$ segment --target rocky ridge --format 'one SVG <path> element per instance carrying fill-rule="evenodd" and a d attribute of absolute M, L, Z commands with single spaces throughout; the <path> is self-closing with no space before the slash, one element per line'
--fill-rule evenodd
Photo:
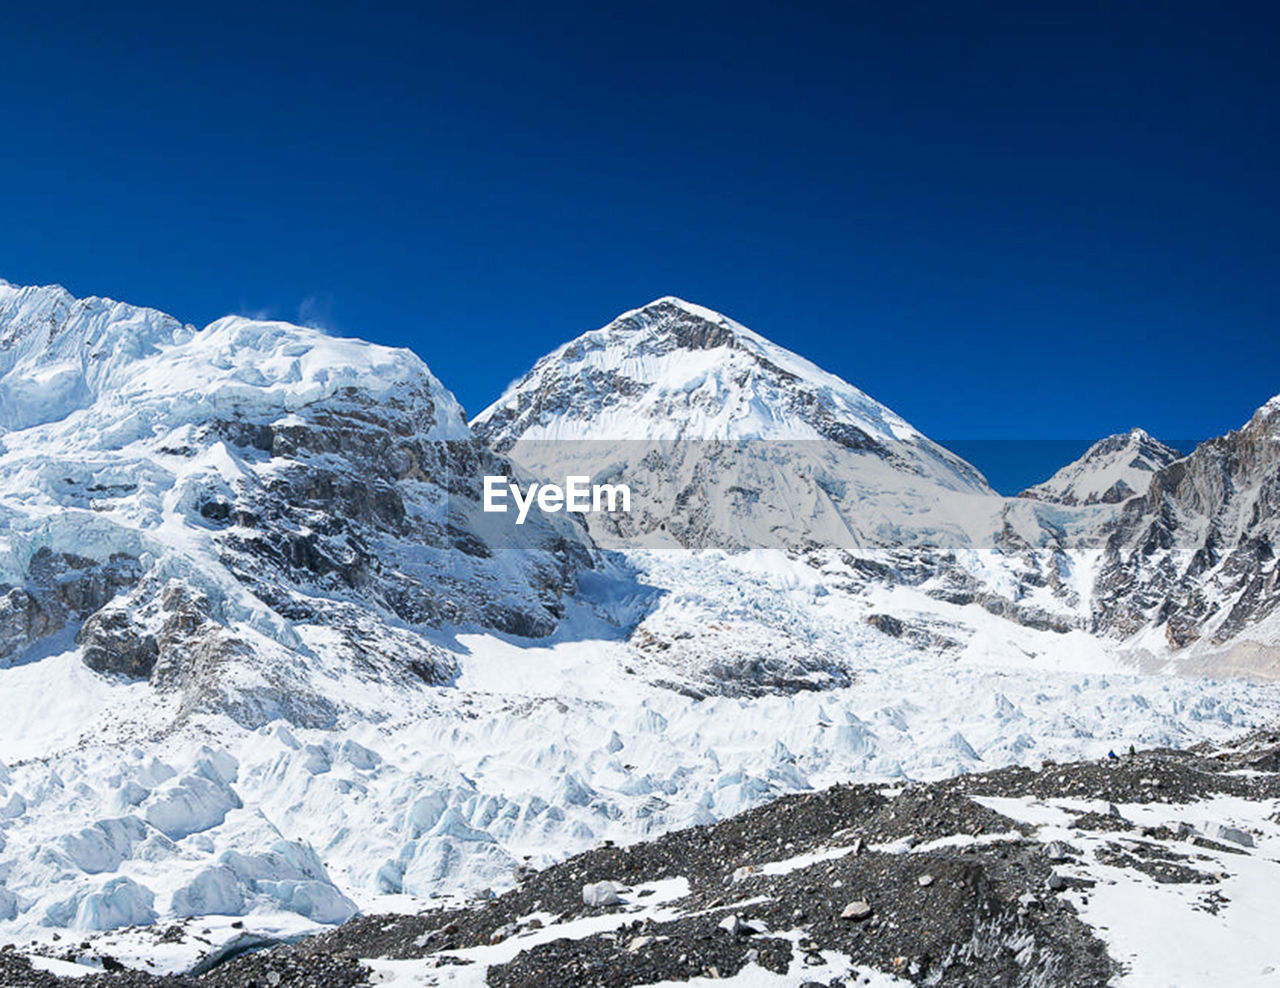
<path fill-rule="evenodd" d="M 1244 428 L 1201 444 L 1191 454 L 1156 471 L 1146 493 L 1125 502 L 1107 537 L 1094 591 L 1099 603 L 1095 627 L 1105 633 L 1126 636 L 1149 631 L 1141 645 L 1166 644 L 1177 651 L 1198 642 L 1219 647 L 1237 638 L 1258 635 L 1263 642 L 1275 643 L 1265 624 L 1280 604 L 1275 552 L 1280 539 L 1280 401 L 1275 398 L 1258 410 Z"/>
<path fill-rule="evenodd" d="M 1112 435 L 1096 442 L 1078 459 L 1060 469 L 1050 478 L 1021 492 L 1019 497 L 1067 505 L 1115 504 L 1147 491 L 1152 477 L 1157 471 L 1183 457 L 1182 453 L 1152 437 L 1142 429 L 1135 428 L 1127 433 Z"/>

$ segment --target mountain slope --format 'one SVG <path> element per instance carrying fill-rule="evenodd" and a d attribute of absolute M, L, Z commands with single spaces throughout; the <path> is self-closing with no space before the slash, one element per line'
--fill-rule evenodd
<path fill-rule="evenodd" d="M 1029 509 L 1011 512 L 978 471 L 855 387 L 718 313 L 668 296 L 553 350 L 472 423 L 476 432 L 536 476 L 557 479 L 571 473 L 631 486 L 634 501 L 629 515 L 590 515 L 586 520 L 594 539 L 644 567 L 639 553 L 672 549 L 777 552 L 840 576 L 840 585 L 858 599 L 868 601 L 887 588 L 906 587 L 920 591 L 914 606 L 864 616 L 881 632 L 918 648 L 945 652 L 971 640 L 990 615 L 1055 634 L 1086 625 L 1089 616 L 1063 543 L 1064 528 Z M 773 664 L 746 640 L 726 650 L 740 658 L 727 664 L 686 628 L 664 627 L 658 614 L 645 620 L 634 639 L 684 671 L 717 668 L 716 690 L 844 680 L 857 663 L 833 663 L 804 641 L 773 641 L 765 655 L 808 657 Z"/>
<path fill-rule="evenodd" d="M 1095 591 L 1099 603 L 1098 630 L 1130 636 L 1134 648 L 1155 652 L 1188 648 L 1201 655 L 1222 654 L 1225 645 L 1249 651 L 1249 643 L 1265 647 L 1250 656 L 1256 670 L 1275 673 L 1280 627 L 1274 619 L 1280 600 L 1276 560 L 1280 537 L 1280 400 L 1278 396 L 1260 408 L 1243 428 L 1199 445 L 1191 454 L 1155 472 L 1146 493 L 1125 503 L 1107 540 Z"/>
<path fill-rule="evenodd" d="M 896 414 L 846 382 L 720 314 L 671 296 L 624 314 L 601 329 L 584 334 L 548 354 L 471 423 L 477 434 L 539 476 L 552 476 L 572 470 L 603 479 L 624 479 L 639 494 L 630 518 L 588 519 L 594 536 L 603 540 L 727 548 L 779 547 L 795 551 L 819 544 L 859 556 L 887 555 L 905 541 L 966 543 L 971 529 L 988 525 L 999 501 L 976 469 L 921 434 Z"/>
<path fill-rule="evenodd" d="M 1181 458 L 1183 454 L 1155 439 L 1142 430 L 1134 428 L 1131 432 L 1110 436 L 1095 443 L 1078 459 L 1060 469 L 1050 478 L 1021 492 L 1018 496 L 1060 504 L 1081 505 L 1117 503 L 1138 494 L 1145 493 L 1155 472 Z"/>
<path fill-rule="evenodd" d="M 12 417 L 0 445 L 0 770 L 0 930 L 62 956 L 72 927 L 98 951 L 175 972 L 242 933 L 287 938 L 365 910 L 418 910 L 429 895 L 453 902 L 609 840 L 620 844 L 721 820 L 795 792 L 852 780 L 932 779 L 967 770 L 1221 737 L 1276 715 L 1280 686 L 1132 676 L 1114 658 L 1129 629 L 1090 624 L 1112 592 L 1095 580 L 1117 521 L 1143 501 L 1077 506 L 995 496 L 972 470 L 858 391 L 717 315 L 668 299 L 639 311 L 602 347 L 561 348 L 543 383 L 513 392 L 510 436 L 491 431 L 497 410 L 477 425 L 504 453 L 475 438 L 450 395 L 414 355 L 285 325 L 230 318 L 198 331 L 158 313 L 46 289 L 3 288 L 4 387 Z M 533 511 L 525 525 L 480 510 L 480 476 L 496 472 L 528 481 L 541 451 L 550 466 L 634 483 L 633 514 L 588 518 L 602 551 L 579 520 Z M 1251 460 L 1240 448 L 1220 484 L 1224 526 Z M 1191 506 L 1172 514 L 1181 541 L 1194 530 Z M 1130 563 L 1129 534 L 1117 537 L 1117 558 Z M 1114 594 L 1151 583 L 1144 569 Z"/>
<path fill-rule="evenodd" d="M 21 664 L 61 633 L 74 633 L 87 665 L 102 672 L 148 679 L 176 703 L 178 717 L 200 708 L 227 712 L 253 726 L 282 715 L 299 723 L 329 723 L 348 702 L 328 683 L 336 674 L 432 683 L 453 675 L 453 659 L 410 628 L 474 624 L 535 637 L 551 632 L 579 570 L 592 565 L 592 547 L 575 524 L 541 517 L 515 531 L 480 512 L 478 481 L 483 472 L 508 472 L 507 464 L 471 436 L 458 404 L 414 354 L 288 325 L 229 317 L 198 331 L 162 314 L 101 299 L 76 300 L 59 288 L 18 288 L 0 285 L 0 393 L 6 426 L 0 444 L 0 662 Z"/>

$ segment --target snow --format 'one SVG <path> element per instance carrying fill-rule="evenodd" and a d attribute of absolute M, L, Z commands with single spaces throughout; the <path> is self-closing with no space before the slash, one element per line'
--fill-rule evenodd
<path fill-rule="evenodd" d="M 167 837 L 175 840 L 213 828 L 224 821 L 229 811 L 242 805 L 233 790 L 224 783 L 194 774 L 166 785 L 164 789 L 151 795 L 144 804 L 144 820 Z"/>
<path fill-rule="evenodd" d="M 98 890 L 87 895 L 79 904 L 74 926 L 82 930 L 108 930 L 123 926 L 146 925 L 155 921 L 154 896 L 150 891 L 127 877 L 122 876 L 108 881 Z"/>
<path fill-rule="evenodd" d="M 0 578 L 19 585 L 36 550 L 51 546 L 99 559 L 126 552 L 164 589 L 195 588 L 253 659 L 227 662 L 223 708 L 185 709 L 179 695 L 89 671 L 75 642 L 76 623 L 11 655 L 0 675 L 0 933 L 14 941 L 73 926 L 113 944 L 110 953 L 178 970 L 194 962 L 193 949 L 130 939 L 122 927 L 194 916 L 227 941 L 233 916 L 257 933 L 304 932 L 376 909 L 415 910 L 511 883 L 514 865 L 541 866 L 607 841 L 623 844 L 727 817 L 785 794 L 849 781 L 931 779 L 977 769 L 1103 755 L 1108 749 L 1220 740 L 1278 716 L 1280 685 L 1134 674 L 1112 645 L 1084 631 L 1039 631 L 972 605 L 939 600 L 937 585 L 863 581 L 839 552 L 804 560 L 791 548 L 806 539 L 893 567 L 907 563 L 894 549 L 946 552 L 987 591 L 1014 593 L 1018 575 L 992 542 L 1005 527 L 1030 541 L 1086 531 L 1110 510 L 1002 500 L 972 471 L 859 390 L 720 315 L 676 299 L 662 299 L 557 349 L 476 421 L 482 427 L 515 409 L 530 471 L 541 449 L 594 462 L 589 474 L 636 469 L 635 453 L 675 439 L 726 440 L 709 479 L 708 531 L 733 543 L 684 548 L 665 535 L 595 532 L 612 551 L 580 579 L 554 634 L 535 641 L 470 625 L 409 628 L 368 600 L 357 638 L 394 659 L 431 649 L 457 675 L 432 688 L 357 666 L 334 622 L 294 620 L 253 594 L 226 568 L 200 505 L 278 477 L 280 457 L 203 433 L 211 418 L 302 428 L 315 402 L 370 401 L 431 441 L 471 438 L 458 404 L 413 354 L 284 324 L 228 317 L 200 331 L 149 309 L 0 284 Z M 533 944 L 661 915 L 688 888 L 658 883 L 653 897 L 620 913 L 557 924 L 459 955 L 474 963 L 429 971 L 439 983 L 482 984 L 484 969 Z M 1198 819 L 1259 834 L 1258 846 L 1234 862 L 1232 902 L 1262 905 L 1279 834 L 1264 808 L 1218 803 L 1186 809 Z M 1119 918 L 1140 907 L 1161 916 L 1176 891 L 1110 875 L 1085 907 L 1112 929 L 1115 950 L 1137 959 L 1150 931 L 1121 932 Z M 1258 977 L 1264 932 L 1236 905 L 1217 918 L 1166 919 L 1211 958 L 1238 934 L 1254 951 L 1232 967 L 1234 984 Z M 1094 546 L 1061 563 L 1075 602 L 1032 591 L 1024 600 L 1059 616 L 1084 618 L 1100 551 Z M 489 574 L 511 585 L 541 550 L 508 534 L 500 519 L 476 517 L 470 530 L 498 549 Z M 530 395 L 614 375 L 639 385 L 628 404 L 580 391 L 566 409 L 543 408 Z M 395 558 L 423 582 L 475 573 L 459 553 L 417 545 Z M 889 460 L 824 442 L 808 401 L 894 450 Z M 928 650 L 867 623 L 871 615 L 893 615 L 952 643 Z M 1001 808 L 1038 826 L 1047 840 L 1067 827 L 1061 804 Z M 669 336 L 693 319 L 721 333 L 710 348 L 671 347 Z M 786 693 L 761 684 L 759 670 L 784 657 L 805 689 Z M 385 984 L 421 984 L 425 962 L 381 961 Z M 758 866 L 771 875 L 849 852 L 838 847 Z M 667 461 L 689 481 L 711 445 L 697 442 Z M 1164 958 L 1143 957 L 1132 984 L 1172 983 Z M 746 482 L 766 495 L 753 510 L 728 510 L 730 487 Z M 742 985 L 791 983 L 751 967 L 733 980 Z M 849 959 L 830 956 L 808 975 L 844 976 Z M 649 476 L 651 506 L 670 493 L 660 471 Z M 769 439 L 750 456 L 738 456 L 731 441 Z M 427 513 L 445 494 L 428 491 L 410 507 Z M 315 596 L 332 613 L 359 597 Z M 253 727 L 235 718 L 232 700 L 256 711 Z M 153 631 L 163 616 L 140 608 L 134 616 Z"/>
<path fill-rule="evenodd" d="M 586 333 L 556 349 L 473 420 L 476 425 L 486 424 L 499 410 L 515 408 L 522 392 L 552 386 L 557 380 L 617 374 L 646 388 L 638 401 L 606 406 L 536 419 L 523 424 L 520 437 L 529 441 L 597 439 L 624 440 L 719 439 L 788 440 L 819 439 L 822 435 L 800 413 L 788 410 L 779 397 L 775 368 L 798 378 L 835 411 L 836 418 L 866 428 L 875 437 L 888 441 L 909 441 L 923 437 L 896 414 L 850 384 L 723 315 L 670 295 L 625 313 L 605 327 Z M 723 330 L 722 342 L 711 348 L 671 347 L 669 340 L 671 326 L 683 322 L 705 323 Z"/>
<path fill-rule="evenodd" d="M 456 985 L 460 988 L 483 988 L 488 968 L 510 962 L 523 950 L 561 939 L 583 939 L 599 933 L 613 931 L 636 922 L 664 922 L 683 915 L 670 904 L 689 895 L 689 881 L 682 877 L 637 884 L 621 900 L 622 908 L 607 913 L 560 922 L 545 914 L 537 916 L 544 923 L 541 927 L 525 929 L 495 944 L 438 952 L 427 959 L 402 961 L 376 960 L 369 962 L 375 973 L 374 984 L 399 986 L 424 984 Z M 464 963 L 460 966 L 437 966 L 441 960 Z"/>
<path fill-rule="evenodd" d="M 249 732 L 222 717 L 201 717 L 144 759 L 137 744 L 83 743 L 70 731 L 41 758 L 13 763 L 5 795 L 22 794 L 28 808 L 4 828 L 7 887 L 34 903 L 9 928 L 14 937 L 75 887 L 90 892 L 119 874 L 151 893 L 160 918 L 188 913 L 201 901 L 209 911 L 250 915 L 252 929 L 287 910 L 313 922 L 333 922 L 357 908 L 371 912 L 402 900 L 509 884 L 514 863 L 544 864 L 608 840 L 624 843 L 740 812 L 784 793 L 850 780 L 938 778 L 971 768 L 1095 755 L 1131 742 L 1144 746 L 1223 738 L 1276 716 L 1280 691 L 1271 687 L 1047 668 L 1035 673 L 918 653 L 842 615 L 858 603 L 836 588 L 814 597 L 815 571 L 757 554 L 742 562 L 757 582 L 744 598 L 742 578 L 715 553 L 697 557 L 660 553 L 648 560 L 647 585 L 683 589 L 664 597 L 648 621 L 697 626 L 712 612 L 728 622 L 724 645 L 752 640 L 758 625 L 788 624 L 794 633 L 849 655 L 858 673 L 855 686 L 815 693 L 695 699 L 649 682 L 641 656 L 625 640 L 575 637 L 533 645 L 479 633 L 458 635 L 460 680 L 421 710 L 387 710 L 382 722 L 348 722 L 340 732 L 280 725 Z M 65 889 L 50 899 L 50 865 L 31 855 L 53 837 L 54 846 L 83 849 L 63 864 Z M 1024 644 L 1046 649 L 1061 636 L 1024 630 Z M 167 835 L 147 819 L 150 807 L 164 807 Z M 5 671 L 30 677 L 53 659 Z M 319 754 L 329 770 L 313 771 Z M 953 741 L 963 735 L 972 755 Z"/>
<path fill-rule="evenodd" d="M 1068 825 L 1073 814 L 1089 810 L 1106 812 L 1108 804 L 1079 800 L 1037 800 L 981 797 L 977 801 L 1001 813 L 1037 827 L 1036 837 L 1043 841 L 1064 840 L 1082 852 L 1078 860 L 1058 867 L 1065 874 L 1097 882 L 1088 892 L 1074 891 L 1063 893 L 1126 969 L 1116 984 L 1137 986 L 1274 985 L 1280 961 L 1271 921 L 1275 884 L 1280 878 L 1280 827 L 1273 818 L 1280 803 L 1221 796 L 1186 804 L 1124 804 L 1118 807 L 1123 817 L 1143 827 L 1166 826 L 1176 832 L 1180 823 L 1197 819 L 1211 832 L 1220 826 L 1243 826 L 1260 835 L 1259 846 L 1244 853 L 1230 853 L 1146 835 L 1140 840 L 1182 856 L 1191 853 L 1190 866 L 1222 877 L 1220 884 L 1160 883 L 1136 870 L 1105 864 L 1096 859 L 1097 850 L 1114 841 L 1122 847 L 1131 840 L 1123 835 L 1075 830 Z M 1223 897 L 1215 908 L 1208 908 L 1210 891 Z"/>
<path fill-rule="evenodd" d="M 0 427 L 13 432 L 68 419 L 68 428 L 103 427 L 106 415 L 119 415 L 115 429 L 132 428 L 140 435 L 158 421 L 206 421 L 221 411 L 285 413 L 352 388 L 378 397 L 422 385 L 439 394 L 444 406 L 431 438 L 468 438 L 461 410 L 412 352 L 329 336 L 319 331 L 285 323 L 226 317 L 199 331 L 159 312 L 101 298 L 76 299 L 58 286 L 19 288 L 0 285 Z M 103 411 L 93 423 L 78 414 L 100 403 Z"/>
<path fill-rule="evenodd" d="M 172 894 L 170 909 L 174 917 L 216 915 L 241 915 L 245 909 L 245 899 L 236 873 L 223 864 L 200 871 L 188 884 L 177 889 Z"/>
<path fill-rule="evenodd" d="M 1136 428 L 1126 433 L 1108 437 L 1095 443 L 1078 459 L 1060 469 L 1049 479 L 1028 489 L 1022 496 L 1072 505 L 1094 504 L 1103 500 L 1122 501 L 1129 497 L 1146 493 L 1155 471 L 1180 458 L 1182 454 L 1156 440 L 1143 430 Z"/>

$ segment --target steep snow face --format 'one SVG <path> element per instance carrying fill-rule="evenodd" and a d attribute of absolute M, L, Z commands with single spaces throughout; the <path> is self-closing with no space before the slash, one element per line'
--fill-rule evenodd
<path fill-rule="evenodd" d="M 228 317 L 198 332 L 160 313 L 101 299 L 75 300 L 60 288 L 19 288 L 0 286 L 0 403 L 7 428 L 0 440 L 0 665 L 25 663 L 76 641 L 85 664 L 101 672 L 148 680 L 176 703 L 175 717 L 201 709 L 222 711 L 249 725 L 283 717 L 298 723 L 330 723 L 352 704 L 341 676 L 350 672 L 412 688 L 453 676 L 454 659 L 414 629 L 470 624 L 533 637 L 551 633 L 582 568 L 592 566 L 593 548 L 576 524 L 542 515 L 516 530 L 482 514 L 478 487 L 485 472 L 510 472 L 507 463 L 472 437 L 458 403 L 414 354 L 280 323 Z"/>
<path fill-rule="evenodd" d="M 500 447 L 524 440 L 650 440 L 829 439 L 856 444 L 918 440 L 922 436 L 896 414 L 846 382 L 719 313 L 671 296 L 623 314 L 602 329 L 585 333 L 542 358 L 494 404 L 477 416 L 472 426 Z"/>
<path fill-rule="evenodd" d="M 58 286 L 19 287 L 0 281 L 0 429 L 15 430 L 63 418 L 124 384 L 135 361 L 158 353 L 160 348 L 191 340 L 193 329 L 160 312 L 100 298 L 77 299 Z"/>
<path fill-rule="evenodd" d="M 630 484 L 638 496 L 630 518 L 590 518 L 592 534 L 599 540 L 736 549 L 822 545 L 859 556 L 883 555 L 905 542 L 930 542 L 954 548 L 990 535 L 1000 503 L 976 469 L 929 440 L 892 411 L 844 381 L 722 315 L 669 296 L 630 313 L 551 352 L 472 423 L 476 433 L 539 476 L 550 477 L 570 471 Z"/>
<path fill-rule="evenodd" d="M 1110 436 L 1092 445 L 1082 457 L 1058 470 L 1051 478 L 1022 492 L 1021 497 L 1068 505 L 1084 505 L 1117 503 L 1147 491 L 1154 473 L 1183 456 L 1180 452 L 1156 440 L 1143 430 L 1135 428 L 1129 432 Z"/>

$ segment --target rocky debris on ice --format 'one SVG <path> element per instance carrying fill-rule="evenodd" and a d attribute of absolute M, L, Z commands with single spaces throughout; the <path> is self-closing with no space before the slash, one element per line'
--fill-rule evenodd
<path fill-rule="evenodd" d="M 469 906 L 408 915 L 362 917 L 304 942 L 225 962 L 199 982 L 203 985 L 243 984 L 265 970 L 281 970 L 281 985 L 352 985 L 385 960 L 424 965 L 487 964 L 478 974 L 484 984 L 524 988 L 549 984 L 610 986 L 704 977 L 729 977 L 754 967 L 792 977 L 833 957 L 843 958 L 834 983 L 852 985 L 866 972 L 881 972 L 911 984 L 1106 985 L 1121 971 L 1111 946 L 1116 930 L 1092 927 L 1088 897 L 1102 894 L 1093 866 L 1169 885 L 1211 887 L 1222 880 L 1195 863 L 1207 852 L 1247 858 L 1252 851 L 1176 833 L 1172 825 L 1142 825 L 1092 809 L 1114 801 L 1135 818 L 1176 815 L 1187 803 L 1226 800 L 1236 814 L 1253 805 L 1263 817 L 1280 795 L 1280 734 L 1259 731 L 1221 749 L 1143 751 L 1121 759 L 1045 765 L 1042 769 L 1008 768 L 931 783 L 849 785 L 787 797 L 733 818 L 623 848 L 605 846 L 525 877 L 519 888 Z M 60 984 L 11 953 L 0 957 L 13 988 Z M 1024 813 L 1045 821 L 1061 815 L 1081 848 L 1039 836 L 1039 825 L 1018 819 Z M 187 985 L 121 972 L 81 985 Z M 302 872 L 316 867 L 309 855 L 281 850 Z M 314 980 L 286 980 L 305 956 Z M 624 902 L 610 902 L 620 880 L 632 890 Z M 1186 917 L 1212 916 L 1187 898 Z M 608 916 L 611 926 L 577 921 Z M 488 961 L 477 950 L 497 944 Z"/>

